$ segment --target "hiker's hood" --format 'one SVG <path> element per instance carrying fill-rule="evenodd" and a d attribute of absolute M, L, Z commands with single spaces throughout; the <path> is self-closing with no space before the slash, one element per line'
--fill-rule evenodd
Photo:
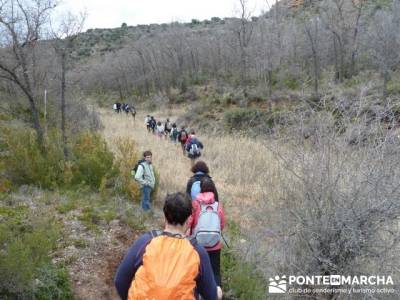
<path fill-rule="evenodd" d="M 206 193 L 201 193 L 197 195 L 196 200 L 197 200 L 202 203 L 207 204 L 213 204 L 215 201 L 214 197 L 214 193 L 210 192 L 204 192 Z"/>

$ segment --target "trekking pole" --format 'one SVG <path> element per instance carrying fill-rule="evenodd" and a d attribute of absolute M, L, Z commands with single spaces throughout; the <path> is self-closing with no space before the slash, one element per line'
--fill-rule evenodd
<path fill-rule="evenodd" d="M 227 242 L 223 235 L 222 236 L 222 232 L 221 235 L 227 247 L 230 248 L 230 247 Z"/>

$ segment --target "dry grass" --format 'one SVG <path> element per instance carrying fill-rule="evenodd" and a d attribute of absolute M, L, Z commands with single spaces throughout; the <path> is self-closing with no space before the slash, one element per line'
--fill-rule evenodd
<path fill-rule="evenodd" d="M 322 119 L 313 123 L 319 126 L 312 141 L 305 141 L 301 131 L 302 125 L 296 124 L 288 136 L 269 141 L 254 140 L 243 136 L 207 136 L 199 132 L 198 136 L 205 146 L 202 158 L 210 167 L 211 175 L 216 183 L 228 220 L 238 224 L 248 243 L 235 243 L 234 248 L 245 261 L 249 261 L 266 278 L 274 274 L 296 274 L 302 270 L 308 274 L 325 274 L 326 270 L 335 273 L 346 274 L 354 272 L 369 274 L 380 266 L 382 274 L 392 274 L 398 252 L 398 234 L 389 237 L 388 232 L 395 232 L 399 206 L 394 199 L 398 199 L 398 145 L 396 141 L 380 143 L 380 147 L 372 146 L 349 146 L 345 136 L 327 130 L 332 127 L 329 119 Z M 190 176 L 190 161 L 182 155 L 180 147 L 147 133 L 143 123 L 144 115 L 140 115 L 134 125 L 131 119 L 108 112 L 102 112 L 106 137 L 112 146 L 116 137 L 133 138 L 141 150 L 152 149 L 154 163 L 160 174 L 160 199 L 168 192 L 183 191 Z M 166 115 L 154 114 L 156 119 L 165 120 Z M 388 245 L 382 253 L 375 245 Z M 382 259 L 373 254 L 375 250 L 382 254 Z M 172 110 L 170 116 L 180 115 Z M 333 262 L 329 266 L 323 262 Z"/>
<path fill-rule="evenodd" d="M 198 136 L 205 146 L 202 158 L 210 167 L 211 175 L 215 181 L 225 208 L 229 212 L 230 218 L 243 213 L 244 207 L 256 207 L 258 202 L 274 202 L 279 196 L 278 191 L 273 190 L 278 185 L 274 182 L 281 171 L 278 162 L 271 151 L 260 142 L 246 137 L 221 136 L 217 137 L 207 136 L 199 133 Z M 153 153 L 153 162 L 160 175 L 160 198 L 164 197 L 167 192 L 185 191 L 187 180 L 191 176 L 189 159 L 183 156 L 180 146 L 174 145 L 168 141 L 161 140 L 147 132 L 144 123 L 145 114 L 139 114 L 135 122 L 129 117 L 102 110 L 101 117 L 105 126 L 104 135 L 115 152 L 115 145 L 118 138 L 134 139 L 139 147 L 140 151 L 150 149 Z M 167 113 L 155 113 L 156 119 L 165 120 Z M 248 224 L 249 218 L 243 217 L 241 221 L 242 225 Z M 169 111 L 169 116 L 176 116 L 180 112 Z M 265 194 L 272 196 L 265 200 Z M 173 117 L 169 119 L 174 121 Z"/>

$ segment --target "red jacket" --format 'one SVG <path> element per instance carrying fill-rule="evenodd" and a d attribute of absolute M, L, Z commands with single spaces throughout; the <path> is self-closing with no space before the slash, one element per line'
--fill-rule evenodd
<path fill-rule="evenodd" d="M 212 192 L 204 192 L 206 193 L 201 193 L 197 195 L 196 199 L 192 202 L 193 208 L 192 214 L 189 220 L 190 232 L 190 234 L 193 234 L 193 232 L 197 224 L 200 214 L 201 210 L 200 203 L 208 204 L 212 204 L 215 202 L 214 195 Z M 220 216 L 221 224 L 221 231 L 224 227 L 225 221 L 221 202 L 219 200 L 218 209 L 218 215 Z M 211 248 L 207 248 L 205 249 L 209 252 L 218 250 L 222 248 L 222 245 L 221 240 L 217 245 Z"/>

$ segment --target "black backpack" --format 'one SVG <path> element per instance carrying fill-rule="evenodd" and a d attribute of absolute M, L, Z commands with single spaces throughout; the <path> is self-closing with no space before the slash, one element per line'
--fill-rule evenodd
<path fill-rule="evenodd" d="M 145 167 L 141 164 L 146 161 L 144 160 L 146 159 L 140 159 L 135 165 L 133 169 L 131 170 L 131 174 L 134 178 L 135 176 L 135 175 L 138 169 L 139 165 L 142 165 L 143 169 Z M 144 177 L 144 174 L 143 175 Z"/>

